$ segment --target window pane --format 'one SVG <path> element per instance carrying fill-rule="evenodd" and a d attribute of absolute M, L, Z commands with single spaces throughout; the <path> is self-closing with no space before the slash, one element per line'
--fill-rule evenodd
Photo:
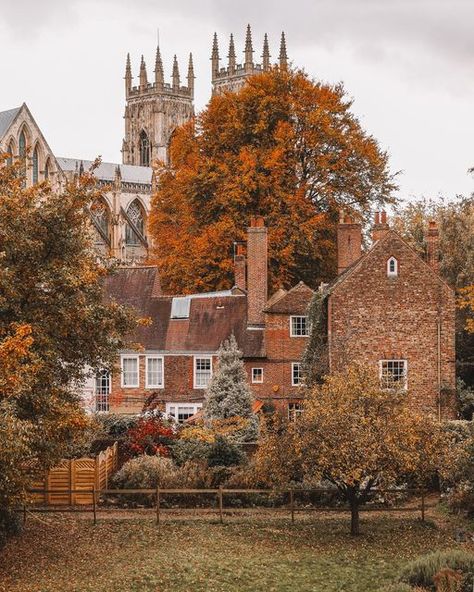
<path fill-rule="evenodd" d="M 383 360 L 381 363 L 381 384 L 383 388 L 405 388 L 407 375 L 406 366 L 406 360 Z"/>
<path fill-rule="evenodd" d="M 198 388 L 203 388 L 207 387 L 210 381 L 211 377 L 211 358 L 195 358 L 195 386 Z"/>
<path fill-rule="evenodd" d="M 110 373 L 108 370 L 101 370 L 96 376 L 95 386 L 96 400 L 96 412 L 109 412 L 109 397 L 111 388 Z"/>
<path fill-rule="evenodd" d="M 162 358 L 147 358 L 147 386 L 162 386 L 163 382 L 163 362 Z"/>
<path fill-rule="evenodd" d="M 306 316 L 291 316 L 292 329 L 291 334 L 294 336 L 308 336 L 308 324 Z"/>
<path fill-rule="evenodd" d="M 123 382 L 124 386 L 138 386 L 138 360 L 135 358 L 123 358 Z"/>
<path fill-rule="evenodd" d="M 296 386 L 301 384 L 301 364 L 299 363 L 293 363 L 292 366 L 292 386 Z"/>
<path fill-rule="evenodd" d="M 262 383 L 263 381 L 263 368 L 252 368 L 252 382 L 255 383 Z"/>

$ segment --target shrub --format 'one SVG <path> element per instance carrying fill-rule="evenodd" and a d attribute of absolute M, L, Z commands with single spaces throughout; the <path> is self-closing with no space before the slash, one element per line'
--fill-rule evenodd
<path fill-rule="evenodd" d="M 458 378 L 456 382 L 456 392 L 459 408 L 460 413 L 463 418 L 469 420 L 473 420 L 474 404 L 474 388 L 468 386 L 462 379 Z"/>
<path fill-rule="evenodd" d="M 208 463 L 209 467 L 219 467 L 217 466 L 228 467 L 238 465 L 244 462 L 245 456 L 243 452 L 233 443 L 227 440 L 221 436 L 217 436 L 215 442 L 211 445 L 208 457 Z"/>
<path fill-rule="evenodd" d="M 212 445 L 208 442 L 197 440 L 180 440 L 175 441 L 170 448 L 170 455 L 178 466 L 181 466 L 190 461 L 203 461 L 207 464 L 208 456 Z"/>
<path fill-rule="evenodd" d="M 126 451 L 131 457 L 144 454 L 151 455 L 159 454 L 162 456 L 168 456 L 169 452 L 169 446 L 177 437 L 176 431 L 171 423 L 163 418 L 160 414 L 159 416 L 141 417 L 136 424 L 127 431 L 125 435 L 125 447 Z"/>
<path fill-rule="evenodd" d="M 137 425 L 138 421 L 140 420 L 140 416 L 134 415 L 129 416 L 110 413 L 99 413 L 95 416 L 97 421 L 102 427 L 103 432 L 108 436 L 115 438 L 120 438 L 125 436 L 126 432 Z"/>
<path fill-rule="evenodd" d="M 193 425 L 189 426 L 185 426 L 181 431 L 179 436 L 181 440 L 194 440 L 202 442 L 206 442 L 211 443 L 215 441 L 215 434 L 210 429 L 205 427 L 201 425 Z"/>
<path fill-rule="evenodd" d="M 113 478 L 113 486 L 119 489 L 156 489 L 158 486 L 164 488 L 172 488 L 181 486 L 179 472 L 171 459 L 158 456 L 143 455 L 126 462 Z M 134 502 L 147 505 L 153 500 L 150 495 L 142 494 L 130 494 L 130 500 Z"/>
<path fill-rule="evenodd" d="M 472 590 L 474 578 L 474 555 L 460 550 L 453 550 L 439 551 L 421 557 L 409 563 L 402 571 L 399 578 L 401 582 L 434 590 L 435 586 L 434 577 L 442 570 L 447 568 L 461 572 L 464 577 L 464 581 L 460 590 L 463 592 L 469 592 Z"/>

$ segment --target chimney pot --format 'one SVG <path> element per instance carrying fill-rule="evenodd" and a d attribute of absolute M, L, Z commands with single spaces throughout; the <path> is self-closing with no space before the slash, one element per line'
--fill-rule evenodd
<path fill-rule="evenodd" d="M 386 211 L 382 211 L 381 214 L 381 221 L 380 219 L 381 224 L 387 224 L 387 216 Z"/>
<path fill-rule="evenodd" d="M 255 216 L 251 218 L 251 224 L 247 231 L 247 304 L 248 310 L 247 317 L 248 325 L 259 326 L 263 325 L 265 320 L 263 311 L 267 301 L 267 279 L 268 273 L 267 256 L 267 230 L 262 216 Z"/>
<path fill-rule="evenodd" d="M 339 274 L 352 265 L 356 261 L 360 258 L 362 250 L 362 231 L 360 223 L 356 223 L 350 215 L 345 215 L 342 222 L 339 223 L 337 231 L 337 245 L 338 267 L 338 274 Z"/>
<path fill-rule="evenodd" d="M 428 229 L 426 238 L 427 248 L 427 262 L 432 268 L 435 272 L 439 273 L 439 232 L 437 222 L 434 220 L 430 220 L 428 225 Z"/>
<path fill-rule="evenodd" d="M 375 212 L 375 217 L 374 222 L 376 225 L 380 224 L 380 212 L 376 211 L 378 212 Z"/>

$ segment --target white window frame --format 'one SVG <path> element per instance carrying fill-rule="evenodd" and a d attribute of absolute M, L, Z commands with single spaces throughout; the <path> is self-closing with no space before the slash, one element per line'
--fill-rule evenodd
<path fill-rule="evenodd" d="M 398 260 L 393 256 L 391 256 L 387 261 L 387 276 L 390 277 L 398 277 Z M 394 271 L 391 271 L 390 267 L 392 262 L 394 263 Z"/>
<path fill-rule="evenodd" d="M 301 372 L 301 366 L 302 366 L 301 362 L 292 362 L 291 365 L 291 382 L 292 386 L 298 387 L 303 385 L 303 378 Z M 296 383 L 294 380 L 294 375 L 295 367 L 297 366 L 299 367 L 298 371 L 300 378 L 299 382 Z"/>
<path fill-rule="evenodd" d="M 251 372 L 251 379 L 253 384 L 262 384 L 264 381 L 264 371 L 263 367 L 252 367 Z M 256 379 L 254 373 L 256 371 L 260 371 L 260 379 Z"/>
<path fill-rule="evenodd" d="M 302 338 L 309 337 L 309 319 L 307 315 L 291 315 L 289 320 L 290 324 L 290 335 L 291 337 Z M 302 335 L 293 333 L 293 319 L 300 319 L 302 318 L 306 319 L 306 324 L 305 326 L 306 330 L 306 334 Z"/>
<path fill-rule="evenodd" d="M 139 355 L 127 354 L 123 354 L 121 357 L 121 388 L 139 388 L 140 382 L 140 362 Z M 136 360 L 137 366 L 137 379 L 136 383 L 131 385 L 129 383 L 128 385 L 124 383 L 124 361 L 127 359 L 132 359 Z"/>
<path fill-rule="evenodd" d="M 392 359 L 385 359 L 379 360 L 379 378 L 382 389 L 389 389 L 390 387 L 383 383 L 383 367 L 385 363 L 392 362 L 403 362 L 404 366 L 404 372 L 405 378 L 403 386 L 399 389 L 406 392 L 408 388 L 408 360 L 401 358 L 394 358 Z"/>
<path fill-rule="evenodd" d="M 166 402 L 166 416 L 173 419 L 178 423 L 179 408 L 182 407 L 187 407 L 185 408 L 193 407 L 193 415 L 197 413 L 201 408 L 202 410 L 203 403 L 187 402 Z M 172 413 L 172 409 L 176 409 L 176 411 Z"/>
<path fill-rule="evenodd" d="M 212 356 L 200 355 L 195 355 L 193 361 L 193 385 L 194 389 L 204 389 L 208 388 L 208 384 L 206 385 L 197 385 L 197 360 L 210 360 L 210 368 L 209 383 L 212 378 L 213 372 L 213 363 Z"/>
<path fill-rule="evenodd" d="M 164 388 L 164 357 L 160 355 L 147 355 L 145 359 L 145 388 L 149 389 L 154 388 L 160 388 L 160 389 Z M 161 383 L 155 384 L 150 383 L 149 378 L 149 360 L 161 360 Z"/>
<path fill-rule="evenodd" d="M 296 422 L 298 418 L 299 417 L 303 414 L 304 410 L 303 405 L 301 402 L 289 402 L 288 405 L 288 420 L 291 421 Z M 289 408 L 292 406 L 294 408 Z"/>
<path fill-rule="evenodd" d="M 95 408 L 96 413 L 108 413 L 110 409 L 110 396 L 112 389 L 112 374 L 110 370 L 102 369 L 97 372 L 94 376 L 94 386 Z M 97 386 L 98 381 L 101 374 L 106 375 L 107 382 L 106 383 L 106 388 L 104 391 L 100 392 Z"/>

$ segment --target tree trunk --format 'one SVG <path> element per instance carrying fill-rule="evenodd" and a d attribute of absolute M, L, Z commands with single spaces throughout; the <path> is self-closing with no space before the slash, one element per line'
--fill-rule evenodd
<path fill-rule="evenodd" d="M 360 534 L 359 523 L 359 502 L 357 498 L 350 499 L 351 517 L 351 535 L 356 536 Z"/>

